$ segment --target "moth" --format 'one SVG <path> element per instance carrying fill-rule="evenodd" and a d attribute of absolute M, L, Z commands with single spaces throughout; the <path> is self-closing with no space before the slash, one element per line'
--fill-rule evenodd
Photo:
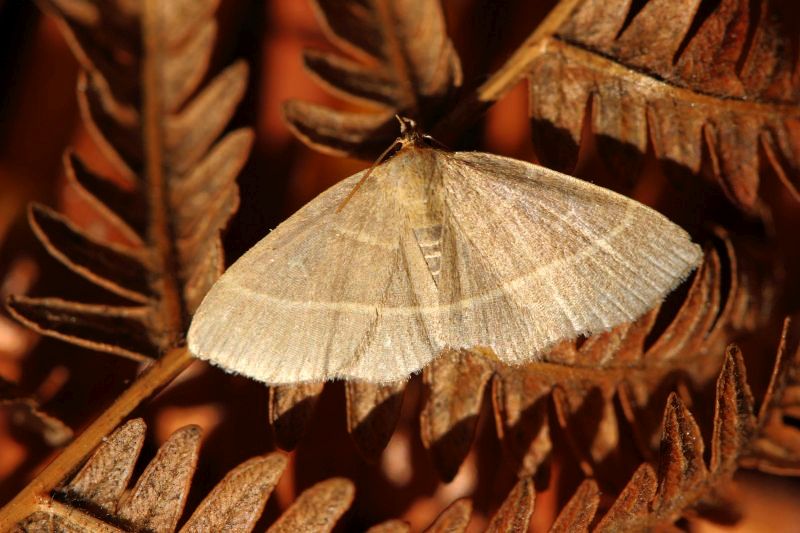
<path fill-rule="evenodd" d="M 638 317 L 656 305 L 700 263 L 703 253 L 686 232 L 661 214 L 629 198 L 581 180 L 526 162 L 481 152 L 451 152 L 434 147 L 409 119 L 401 119 L 402 133 L 396 153 L 372 168 L 343 180 L 311 201 L 261 240 L 226 271 L 208 293 L 194 316 L 187 338 L 190 352 L 223 368 L 269 384 L 285 384 L 336 379 L 388 382 L 402 380 L 423 368 L 447 348 L 491 350 L 501 362 L 514 365 L 540 359 L 556 342 L 597 333 Z"/>

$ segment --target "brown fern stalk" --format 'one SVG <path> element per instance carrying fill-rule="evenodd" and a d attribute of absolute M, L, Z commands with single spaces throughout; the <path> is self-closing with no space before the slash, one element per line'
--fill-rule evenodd
<path fill-rule="evenodd" d="M 161 279 L 161 310 L 159 320 L 166 331 L 169 344 L 174 344 L 184 332 L 188 313 L 185 308 L 178 281 L 174 230 L 168 217 L 171 207 L 168 201 L 167 181 L 165 176 L 163 103 L 161 97 L 162 50 L 160 41 L 164 31 L 159 14 L 159 0 L 145 0 L 143 5 L 142 24 L 144 50 L 142 72 L 143 104 L 142 108 L 145 169 L 149 196 L 148 200 L 150 220 L 148 225 L 149 241 L 155 244 L 157 265 L 156 269 L 164 274 Z"/>

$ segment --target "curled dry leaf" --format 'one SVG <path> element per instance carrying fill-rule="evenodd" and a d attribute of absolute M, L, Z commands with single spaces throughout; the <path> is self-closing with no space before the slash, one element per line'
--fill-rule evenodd
<path fill-rule="evenodd" d="M 269 420 L 275 433 L 277 444 L 284 449 L 293 449 L 297 444 L 304 433 L 305 429 L 313 414 L 318 398 L 324 387 L 324 383 L 308 383 L 295 386 L 277 386 L 269 388 Z"/>
<path fill-rule="evenodd" d="M 51 446 L 61 446 L 72 438 L 73 432 L 64 422 L 42 410 L 36 398 L 23 392 L 17 385 L 0 377 L 0 407 L 4 407 L 10 411 L 13 423 L 35 432 L 41 434 L 47 444 Z"/>
<path fill-rule="evenodd" d="M 176 431 L 162 446 L 131 489 L 126 490 L 142 447 L 146 428 L 142 419 L 134 419 L 121 426 L 102 443 L 77 474 L 66 480 L 24 520 L 17 525 L 16 531 L 159 531 L 174 532 L 186 502 L 189 486 L 197 464 L 200 435 L 198 426 L 187 426 Z M 247 532 L 252 530 L 288 462 L 287 457 L 279 452 L 245 461 L 227 474 L 197 507 L 180 532 L 218 531 Z M 353 500 L 354 488 L 350 481 L 338 477 L 319 483 L 301 494 L 293 505 L 272 526 L 271 531 L 329 531 Z"/>
<path fill-rule="evenodd" d="M 701 12 L 701 0 L 631 2 L 627 0 L 580 0 L 551 35 L 537 42 L 527 64 L 534 143 L 542 161 L 557 169 L 569 169 L 574 166 L 585 120 L 599 140 L 599 153 L 610 155 L 613 162 L 629 173 L 651 144 L 658 158 L 698 173 L 706 157 L 717 180 L 734 203 L 749 210 L 758 198 L 760 163 L 769 164 L 791 193 L 800 201 L 800 129 L 800 82 L 791 53 L 797 30 L 781 18 L 774 3 L 763 0 L 721 0 L 708 12 Z"/>
<path fill-rule="evenodd" d="M 182 340 L 190 315 L 224 267 L 219 234 L 239 204 L 235 178 L 249 154 L 252 136 L 248 130 L 233 131 L 217 141 L 243 94 L 248 73 L 245 64 L 236 63 L 199 88 L 206 71 L 216 32 L 215 0 L 196 2 L 105 2 L 93 5 L 73 0 L 52 0 L 43 3 L 58 19 L 62 30 L 83 68 L 78 94 L 82 117 L 97 144 L 116 168 L 117 180 L 95 174 L 72 152 L 64 157 L 67 180 L 124 238 L 122 242 L 110 242 L 94 237 L 62 215 L 45 206 L 33 205 L 28 213 L 31 227 L 48 252 L 72 271 L 130 303 L 119 305 L 76 302 L 53 298 L 12 297 L 7 305 L 15 316 L 36 331 L 89 348 L 145 361 L 159 356 Z"/>
<path fill-rule="evenodd" d="M 446 33 L 444 17 L 438 0 L 404 0 L 396 3 L 383 0 L 361 0 L 349 3 L 332 0 L 313 0 L 325 36 L 350 57 L 316 50 L 305 50 L 304 55 L 305 67 L 312 76 L 327 89 L 342 97 L 369 105 L 373 111 L 356 113 L 339 111 L 305 102 L 290 100 L 284 106 L 284 114 L 287 124 L 300 139 L 313 147 L 328 153 L 373 159 L 393 142 L 396 136 L 395 114 L 413 118 L 423 125 L 429 125 L 441 108 L 441 103 L 461 82 L 461 68 L 457 53 Z"/>

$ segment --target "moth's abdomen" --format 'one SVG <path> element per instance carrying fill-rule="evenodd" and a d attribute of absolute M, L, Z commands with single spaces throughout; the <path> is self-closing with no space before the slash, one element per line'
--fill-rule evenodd
<path fill-rule="evenodd" d="M 441 265 L 442 245 L 441 241 L 443 232 L 441 224 L 413 229 L 415 237 L 435 284 L 438 286 L 441 269 Z"/>

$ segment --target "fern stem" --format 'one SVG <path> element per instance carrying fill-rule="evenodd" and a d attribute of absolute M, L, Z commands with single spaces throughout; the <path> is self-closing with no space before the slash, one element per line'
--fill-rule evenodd
<path fill-rule="evenodd" d="M 482 84 L 463 99 L 433 128 L 432 135 L 437 138 L 446 138 L 454 132 L 462 131 L 464 127 L 483 115 L 483 111 L 510 91 L 527 73 L 532 62 L 546 50 L 549 40 L 571 13 L 580 0 L 562 0 L 550 12 L 523 44 L 518 47 L 509 59 Z"/>
<path fill-rule="evenodd" d="M 147 0 L 144 4 L 142 23 L 144 53 L 142 73 L 143 101 L 143 128 L 142 132 L 145 150 L 145 166 L 149 211 L 148 237 L 156 252 L 156 259 L 160 272 L 158 291 L 161 295 L 159 316 L 165 337 L 157 340 L 162 348 L 174 346 L 184 331 L 185 313 L 178 280 L 173 231 L 170 225 L 164 154 L 164 113 L 161 97 L 161 48 L 162 21 L 159 13 L 158 0 Z"/>

